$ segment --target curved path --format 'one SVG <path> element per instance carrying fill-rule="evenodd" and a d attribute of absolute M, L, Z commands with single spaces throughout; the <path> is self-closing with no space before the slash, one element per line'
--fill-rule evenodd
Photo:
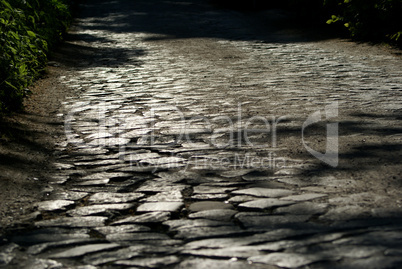
<path fill-rule="evenodd" d="M 80 15 L 64 46 L 64 59 L 59 62 L 66 71 L 59 81 L 79 94 L 65 101 L 59 116 L 64 118 L 66 139 L 60 146 L 60 156 L 53 176 L 48 200 L 37 204 L 37 213 L 30 216 L 34 225 L 7 233 L 0 248 L 0 263 L 10 268 L 369 268 L 395 268 L 402 265 L 401 153 L 402 61 L 399 57 L 375 47 L 338 40 L 307 39 L 296 32 L 276 27 L 286 19 L 286 13 L 275 11 L 247 14 L 214 8 L 202 0 L 160 1 L 82 1 Z"/>

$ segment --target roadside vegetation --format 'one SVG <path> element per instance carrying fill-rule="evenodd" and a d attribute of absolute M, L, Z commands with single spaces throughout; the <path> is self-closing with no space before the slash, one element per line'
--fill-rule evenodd
<path fill-rule="evenodd" d="M 264 0 L 255 0 L 251 1 L 237 0 L 210 0 L 220 6 L 233 8 L 241 10 L 256 10 L 268 8 L 281 8 L 289 10 L 293 12 L 295 21 L 299 25 L 306 24 L 316 26 L 327 26 L 328 31 L 337 30 L 343 30 L 349 34 L 353 39 L 358 40 L 378 42 L 384 42 L 402 47 L 402 4 L 401 0 L 284 0 L 280 1 Z"/>
<path fill-rule="evenodd" d="M 42 74 L 46 65 L 49 53 L 56 43 L 61 40 L 71 21 L 70 9 L 68 0 L 0 0 L 0 116 L 13 111 L 17 111 L 22 109 L 23 98 L 28 94 L 28 86 Z"/>
<path fill-rule="evenodd" d="M 386 41 L 402 46 L 402 4 L 401 0 L 324 0 L 324 6 L 332 15 L 327 21 L 328 24 L 341 24 L 346 28 L 347 28 L 353 38 L 365 40 L 380 41 Z"/>

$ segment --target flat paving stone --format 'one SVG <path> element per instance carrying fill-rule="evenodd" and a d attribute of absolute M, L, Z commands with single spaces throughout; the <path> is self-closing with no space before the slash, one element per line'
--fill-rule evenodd
<path fill-rule="evenodd" d="M 112 243 L 107 243 L 103 244 L 93 244 L 82 246 L 77 247 L 70 249 L 54 254 L 50 255 L 49 258 L 73 258 L 83 256 L 89 253 L 92 253 L 100 251 L 113 249 L 115 248 L 122 247 L 118 244 Z"/>
<path fill-rule="evenodd" d="M 67 207 L 72 205 L 76 203 L 75 202 L 70 200 L 48 200 L 50 201 L 45 201 L 37 203 L 36 205 L 40 211 L 48 211 L 65 210 L 66 208 Z"/>
<path fill-rule="evenodd" d="M 112 225 L 116 225 L 132 223 L 136 224 L 137 223 L 154 223 L 163 222 L 169 219 L 171 214 L 169 213 L 171 212 L 151 212 L 140 215 L 128 217 L 118 221 L 113 222 Z"/>
<path fill-rule="evenodd" d="M 248 195 L 260 197 L 273 198 L 281 197 L 286 196 L 293 194 L 293 191 L 288 190 L 284 189 L 278 189 L 260 188 L 257 187 L 253 188 L 245 189 L 234 191 L 231 193 L 234 194 Z"/>
<path fill-rule="evenodd" d="M 148 227 L 143 225 L 131 224 L 129 225 L 109 226 L 100 227 L 94 228 L 94 229 L 105 236 L 111 234 L 127 233 L 142 232 L 149 232 L 151 229 Z"/>
<path fill-rule="evenodd" d="M 259 227 L 265 227 L 276 228 L 281 227 L 285 228 L 287 226 L 292 227 L 294 224 L 307 221 L 311 216 L 309 215 L 253 215 L 246 213 L 239 213 L 234 217 L 242 223 L 244 227 L 248 228 Z"/>
<path fill-rule="evenodd" d="M 198 185 L 200 186 L 195 186 L 193 189 L 193 193 L 196 194 L 218 194 L 227 193 L 236 189 L 238 188 L 230 187 L 222 187 L 214 186 L 202 185 Z"/>
<path fill-rule="evenodd" d="M 204 219 L 179 219 L 175 220 L 170 220 L 163 222 L 163 224 L 169 226 L 170 230 L 175 230 L 191 228 L 202 227 L 213 227 L 226 226 L 230 226 L 234 225 L 231 222 L 214 220 Z"/>
<path fill-rule="evenodd" d="M 89 239 L 89 229 L 85 228 L 72 229 L 56 228 L 51 227 L 47 228 L 45 227 L 21 234 L 16 235 L 12 237 L 13 242 L 24 245 L 32 245 L 51 242 L 70 240 L 79 239 Z"/>
<path fill-rule="evenodd" d="M 38 244 L 31 246 L 27 249 L 27 253 L 29 254 L 33 254 L 33 255 L 41 253 L 49 249 L 72 246 L 88 244 L 101 243 L 105 240 L 91 238 L 87 238 L 75 239 L 63 240 Z"/>
<path fill-rule="evenodd" d="M 151 245 L 143 244 L 137 244 L 132 246 L 116 250 L 108 250 L 103 252 L 87 255 L 84 257 L 84 261 L 88 264 L 96 265 L 100 265 L 120 260 L 125 260 L 140 256 L 145 255 L 149 253 L 157 253 L 168 254 L 166 255 L 172 254 L 168 247 L 160 247 Z"/>
<path fill-rule="evenodd" d="M 292 201 L 291 201 L 275 199 L 276 198 L 266 198 L 264 199 L 258 199 L 251 201 L 239 204 L 238 207 L 243 210 L 248 209 L 253 209 L 264 210 L 273 208 L 278 207 L 290 205 L 296 203 Z"/>
<path fill-rule="evenodd" d="M 217 201 L 222 201 L 226 200 L 229 196 L 228 194 L 196 194 L 191 196 L 192 200 L 203 201 L 208 201 L 212 200 Z"/>
<path fill-rule="evenodd" d="M 77 186 L 88 186 L 103 185 L 107 185 L 110 181 L 110 179 L 100 179 L 98 180 L 90 180 L 82 182 L 76 183 L 74 184 Z"/>
<path fill-rule="evenodd" d="M 79 207 L 75 209 L 67 211 L 67 214 L 71 216 L 83 216 L 98 215 L 104 213 L 108 213 L 111 211 L 118 211 L 129 210 L 129 209 L 134 207 L 135 205 L 136 204 L 128 203 L 121 203 L 119 204 L 110 204 L 92 205 L 81 207 Z"/>
<path fill-rule="evenodd" d="M 232 197 L 229 199 L 228 200 L 229 203 L 235 204 L 239 203 L 243 203 L 256 200 L 256 197 L 254 196 L 241 195 L 237 195 L 233 197 Z"/>
<path fill-rule="evenodd" d="M 271 253 L 269 254 L 251 257 L 248 260 L 249 262 L 254 263 L 259 263 L 278 266 L 282 268 L 296 268 L 308 265 L 315 262 L 320 261 L 322 258 L 317 255 L 304 255 L 293 253 Z"/>
<path fill-rule="evenodd" d="M 102 193 L 96 193 L 92 195 L 91 196 L 88 200 L 90 202 L 97 204 L 120 203 L 125 203 L 135 201 L 145 196 L 144 194 L 140 193 L 120 193 L 108 192 L 104 192 Z"/>
<path fill-rule="evenodd" d="M 263 255 L 264 253 L 260 251 L 256 248 L 252 246 L 233 246 L 235 247 L 231 247 L 216 249 L 209 249 L 189 250 L 185 250 L 180 253 L 187 254 L 197 256 L 202 256 L 210 258 L 218 257 L 219 258 L 243 258 L 243 259 L 259 255 Z"/>
<path fill-rule="evenodd" d="M 179 229 L 174 237 L 174 238 L 179 239 L 191 240 L 195 240 L 214 237 L 219 237 L 238 236 L 243 235 L 247 232 L 240 228 L 236 226 L 222 226 L 218 227 L 197 227 L 193 228 Z"/>
<path fill-rule="evenodd" d="M 35 222 L 35 226 L 42 227 L 66 227 L 70 228 L 75 227 L 96 227 L 103 226 L 105 222 L 107 219 L 106 217 L 94 216 L 86 216 L 82 217 L 65 217 Z"/>
<path fill-rule="evenodd" d="M 251 264 L 245 261 L 232 259 L 226 260 L 215 259 L 201 258 L 191 258 L 186 260 L 175 266 L 175 268 L 182 269 L 192 268 L 199 269 L 219 269 L 221 268 L 236 269 L 262 268 L 255 265 L 256 264 Z M 266 267 L 264 268 L 269 269 L 277 269 L 277 267 Z"/>
<path fill-rule="evenodd" d="M 109 179 L 109 180 L 113 179 L 128 178 L 132 177 L 132 175 L 128 173 L 116 172 L 99 172 L 101 173 L 96 173 L 85 176 L 80 179 L 82 181 L 100 180 L 105 179 Z"/>
<path fill-rule="evenodd" d="M 294 195 L 285 197 L 281 198 L 281 199 L 293 201 L 297 201 L 298 202 L 311 200 L 319 198 L 327 197 L 328 196 L 327 194 L 309 193 L 304 193 L 306 194 Z"/>
<path fill-rule="evenodd" d="M 130 241 L 145 241 L 149 242 L 153 240 L 169 240 L 170 238 L 168 235 L 160 233 L 142 232 L 140 233 L 120 233 L 110 234 L 106 235 L 106 239 L 113 242 Z"/>
<path fill-rule="evenodd" d="M 284 240 L 288 238 L 304 236 L 313 233 L 317 231 L 308 231 L 306 230 L 302 231 L 291 229 L 276 229 L 269 232 L 262 232 L 251 235 L 239 236 L 227 238 L 219 238 L 203 239 L 190 242 L 185 245 L 185 249 L 189 249 L 218 248 L 224 248 L 236 246 L 241 246 L 263 244 L 269 242 Z M 261 249 L 265 249 L 262 246 Z"/>
<path fill-rule="evenodd" d="M 146 203 L 142 204 L 137 208 L 137 212 L 158 212 L 162 211 L 171 212 L 176 212 L 180 210 L 184 205 L 184 203 L 182 202 L 152 202 L 150 203 Z"/>
<path fill-rule="evenodd" d="M 190 212 L 196 212 L 209 210 L 224 209 L 228 209 L 230 210 L 235 208 L 230 204 L 222 202 L 206 201 L 202 201 L 204 202 L 200 202 L 192 203 L 189 208 Z"/>
<path fill-rule="evenodd" d="M 28 267 L 38 269 L 57 268 L 63 268 L 63 263 L 54 260 L 48 259 L 33 259 L 26 263 L 26 268 Z M 88 269 L 90 269 L 89 267 Z"/>
<path fill-rule="evenodd" d="M 117 261 L 113 264 L 117 265 L 124 266 L 152 268 L 163 268 L 180 262 L 180 258 L 176 256 L 167 256 L 163 257 L 143 258 L 137 258 L 129 260 L 125 260 Z"/>
<path fill-rule="evenodd" d="M 302 202 L 304 203 L 299 203 L 283 207 L 278 207 L 280 208 L 275 209 L 275 213 L 289 214 L 300 215 L 315 215 L 322 214 L 326 213 L 329 207 L 329 205 L 324 203 Z"/>
<path fill-rule="evenodd" d="M 232 218 L 237 212 L 238 211 L 227 209 L 217 209 L 215 210 L 206 210 L 190 214 L 189 214 L 188 218 L 193 219 L 207 219 L 221 221 L 230 221 Z"/>
<path fill-rule="evenodd" d="M 182 202 L 184 198 L 183 197 L 182 192 L 178 190 L 173 190 L 171 191 L 161 192 L 146 198 L 142 201 L 151 202 Z"/>
<path fill-rule="evenodd" d="M 4 266 L 8 264 L 14 259 L 15 255 L 13 252 L 14 250 L 19 248 L 20 246 L 14 243 L 11 243 L 0 247 L 0 266 Z"/>
<path fill-rule="evenodd" d="M 50 198 L 54 198 L 60 200 L 67 200 L 76 201 L 82 199 L 89 194 L 84 192 L 63 191 L 61 192 L 53 192 L 50 196 Z"/>

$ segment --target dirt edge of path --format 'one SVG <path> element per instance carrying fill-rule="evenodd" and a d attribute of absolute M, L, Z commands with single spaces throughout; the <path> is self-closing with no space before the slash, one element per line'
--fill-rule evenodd
<path fill-rule="evenodd" d="M 48 183 L 55 168 L 53 164 L 58 154 L 57 145 L 65 140 L 63 124 L 63 118 L 57 115 L 66 97 L 74 93 L 59 82 L 59 77 L 63 75 L 64 67 L 50 62 L 45 75 L 30 87 L 31 94 L 26 99 L 24 103 L 25 108 L 23 112 L 10 115 L 0 120 L 0 234 L 6 229 L 23 223 L 28 216 L 35 211 L 35 204 L 39 201 L 44 200 L 53 187 Z"/>

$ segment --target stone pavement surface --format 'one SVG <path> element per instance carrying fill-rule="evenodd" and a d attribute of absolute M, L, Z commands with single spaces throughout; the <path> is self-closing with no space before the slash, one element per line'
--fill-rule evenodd
<path fill-rule="evenodd" d="M 123 1 L 82 1 L 80 15 L 66 45 L 75 51 L 75 59 L 67 59 L 66 73 L 59 81 L 81 94 L 67 100 L 59 111 L 65 122 L 66 142 L 59 145 L 60 154 L 49 189 L 48 199 L 36 205 L 37 213 L 26 217 L 33 220 L 35 225 L 11 231 L 4 236 L 0 248 L 0 265 L 10 268 L 371 268 L 396 268 L 402 265 L 402 220 L 400 175 L 402 76 L 401 59 L 386 52 L 373 53 L 366 45 L 357 46 L 346 42 L 303 39 L 296 34 L 277 30 L 273 25 L 281 18 L 274 12 L 266 11 L 266 25 L 255 23 L 255 17 L 237 12 L 217 9 L 202 0 L 162 1 Z M 334 145 L 339 149 L 339 162 L 335 156 Z M 326 150 L 334 155 L 316 155 Z"/>

